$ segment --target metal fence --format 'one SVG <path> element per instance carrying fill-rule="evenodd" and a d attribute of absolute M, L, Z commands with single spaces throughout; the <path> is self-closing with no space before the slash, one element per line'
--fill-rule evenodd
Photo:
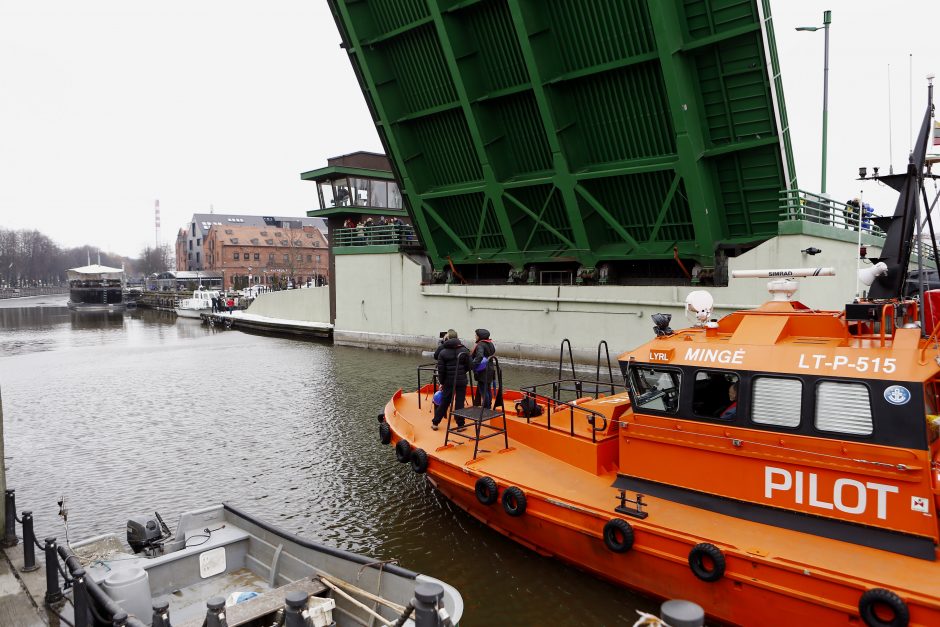
<path fill-rule="evenodd" d="M 364 225 L 351 228 L 342 228 L 334 230 L 331 235 L 334 248 L 356 246 L 382 246 L 391 245 L 409 248 L 417 248 L 421 247 L 412 225 L 397 225 L 373 226 Z"/>
<path fill-rule="evenodd" d="M 795 189 L 781 191 L 781 221 L 805 221 L 857 232 L 860 224 L 863 232 L 884 238 L 885 233 L 874 224 L 874 216 L 870 206 L 866 205 L 859 207 L 806 191 Z"/>

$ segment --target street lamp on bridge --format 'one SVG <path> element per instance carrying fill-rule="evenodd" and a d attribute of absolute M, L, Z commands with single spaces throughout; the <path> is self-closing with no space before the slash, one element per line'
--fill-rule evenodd
<path fill-rule="evenodd" d="M 825 31 L 824 58 L 824 82 L 823 105 L 822 138 L 821 190 L 821 194 L 826 194 L 827 152 L 827 132 L 828 110 L 828 88 L 829 60 L 829 27 L 831 23 L 831 11 L 825 10 L 823 17 L 823 26 L 806 26 L 796 27 L 796 31 L 805 31 L 814 32 L 821 29 Z"/>

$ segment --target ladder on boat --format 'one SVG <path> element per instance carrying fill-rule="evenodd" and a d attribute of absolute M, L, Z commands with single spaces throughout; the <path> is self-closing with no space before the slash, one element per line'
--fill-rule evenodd
<path fill-rule="evenodd" d="M 509 448 L 503 397 L 503 385 L 501 368 L 495 355 L 488 359 L 493 369 L 493 381 L 487 380 L 483 384 L 492 387 L 492 408 L 484 407 L 482 403 L 482 391 L 475 387 L 473 398 L 480 398 L 480 404 L 454 410 L 452 398 L 448 418 L 444 444 L 446 446 L 452 437 L 474 442 L 474 460 L 480 452 L 492 452 L 479 446 L 481 441 L 502 435 L 504 439 L 504 448 Z"/>

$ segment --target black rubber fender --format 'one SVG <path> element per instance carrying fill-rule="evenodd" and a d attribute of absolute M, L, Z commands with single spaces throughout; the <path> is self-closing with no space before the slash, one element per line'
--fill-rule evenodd
<path fill-rule="evenodd" d="M 874 588 L 863 593 L 859 602 L 859 613 L 865 625 L 869 627 L 906 627 L 909 623 L 910 617 L 908 608 L 904 601 L 895 593 L 883 588 Z M 891 620 L 886 620 L 882 617 L 885 613 L 885 608 L 891 612 Z M 881 617 L 875 608 L 881 608 Z"/>
<path fill-rule="evenodd" d="M 420 448 L 416 448 L 411 453 L 410 460 L 412 469 L 419 474 L 423 474 L 427 471 L 428 465 L 428 457 L 426 452 Z"/>
<path fill-rule="evenodd" d="M 385 420 L 385 416 L 384 412 L 377 414 L 377 419 L 379 423 L 384 423 L 386 419 Z"/>
<path fill-rule="evenodd" d="M 396 459 L 402 463 L 406 463 L 410 461 L 412 448 L 409 442 L 405 439 L 401 439 L 396 443 L 395 450 Z"/>
<path fill-rule="evenodd" d="M 603 532 L 603 539 L 606 547 L 611 551 L 617 553 L 623 553 L 631 549 L 634 543 L 634 532 L 632 526 L 626 521 L 620 518 L 613 518 L 604 525 Z"/>
<path fill-rule="evenodd" d="M 502 497 L 502 504 L 505 511 L 508 515 L 515 517 L 522 516 L 525 512 L 527 503 L 525 494 L 523 490 L 515 486 L 511 486 L 504 491 Z"/>
<path fill-rule="evenodd" d="M 689 554 L 688 561 L 693 574 L 701 580 L 708 582 L 715 582 L 722 578 L 725 572 L 726 562 L 724 555 L 720 549 L 711 543 L 701 543 L 693 547 Z M 705 558 L 708 558 L 712 564 L 711 569 L 706 565 Z"/>
<path fill-rule="evenodd" d="M 386 445 L 390 443 L 392 434 L 390 426 L 386 422 L 382 422 L 379 426 L 379 432 L 380 440 L 381 444 Z"/>
<path fill-rule="evenodd" d="M 484 505 L 491 505 L 497 501 L 498 497 L 498 489 L 496 481 L 492 478 L 487 476 L 483 476 L 478 479 L 475 484 L 475 493 L 479 502 Z"/>

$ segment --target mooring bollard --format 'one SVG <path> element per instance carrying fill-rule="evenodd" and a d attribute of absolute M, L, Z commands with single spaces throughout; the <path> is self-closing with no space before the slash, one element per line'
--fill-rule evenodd
<path fill-rule="evenodd" d="M 36 543 L 33 518 L 31 510 L 25 510 L 22 515 L 24 561 L 24 565 L 21 572 L 31 572 L 39 568 L 36 563 L 35 554 Z"/>
<path fill-rule="evenodd" d="M 286 627 L 305 627 L 305 620 L 303 616 L 303 612 L 306 608 L 309 597 L 309 594 L 302 591 L 296 590 L 290 592 L 285 595 L 285 602 L 287 607 L 286 614 Z"/>
<path fill-rule="evenodd" d="M 205 627 L 227 627 L 227 622 L 225 612 L 225 599 L 220 596 L 216 596 L 209 599 L 207 603 L 207 611 Z"/>
<path fill-rule="evenodd" d="M 16 522 L 15 515 L 16 511 L 15 506 L 15 489 L 5 489 L 5 529 L 3 541 L 3 546 L 7 548 L 18 545 L 18 539 L 16 535 L 15 522 Z"/>
<path fill-rule="evenodd" d="M 58 576 L 58 562 L 56 541 L 56 537 L 47 537 L 45 540 L 44 553 L 46 565 L 46 574 L 47 588 L 44 601 L 47 606 L 51 606 L 63 600 L 63 593 L 59 587 Z"/>
<path fill-rule="evenodd" d="M 113 627 L 126 627 L 128 619 L 128 615 L 125 611 L 120 611 L 113 615 L 112 619 L 112 623 Z"/>
<path fill-rule="evenodd" d="M 439 584 L 430 582 L 422 582 L 416 585 L 414 594 L 415 602 L 415 607 L 414 620 L 416 627 L 437 627 L 440 624 L 437 605 L 439 600 L 443 597 L 444 591 L 443 587 Z"/>
<path fill-rule="evenodd" d="M 73 574 L 73 595 L 74 617 L 74 627 L 90 627 L 91 623 L 91 616 L 88 601 L 89 599 L 84 579 L 86 574 L 84 569 L 78 568 Z"/>
<path fill-rule="evenodd" d="M 159 599 L 153 602 L 153 613 L 151 627 L 171 627 L 169 613 L 169 602 L 165 599 Z"/>

